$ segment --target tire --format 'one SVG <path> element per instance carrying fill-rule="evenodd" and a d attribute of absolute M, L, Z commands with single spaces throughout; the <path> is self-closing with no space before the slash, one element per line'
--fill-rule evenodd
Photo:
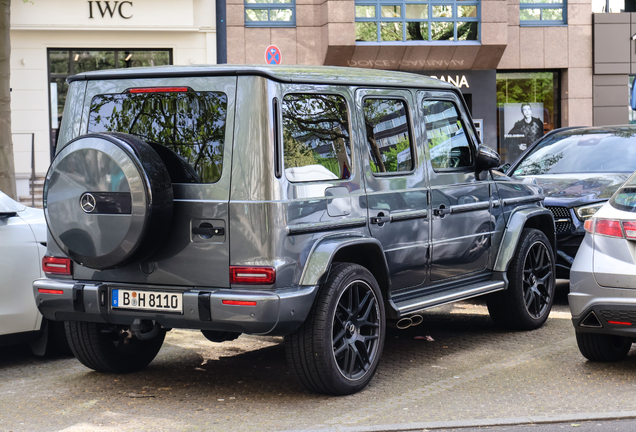
<path fill-rule="evenodd" d="M 95 323 L 77 322 L 65 322 L 65 329 L 70 348 L 77 359 L 85 366 L 98 372 L 115 373 L 126 373 L 133 372 L 143 369 L 155 358 L 161 347 L 165 337 L 165 330 L 161 329 L 157 336 L 149 340 L 141 340 L 133 336 L 129 336 L 127 329 L 118 327 L 114 330 L 105 328 Z"/>
<path fill-rule="evenodd" d="M 620 336 L 576 332 L 576 337 L 578 346 L 581 353 L 584 357 L 591 361 L 606 362 L 615 362 L 623 360 L 627 357 L 632 345 L 631 339 Z"/>
<path fill-rule="evenodd" d="M 550 243 L 546 236 L 540 230 L 527 228 L 522 231 L 515 256 L 510 264 L 508 272 L 509 285 L 507 290 L 491 294 L 487 299 L 487 305 L 491 317 L 496 324 L 504 328 L 519 330 L 533 330 L 541 327 L 547 319 L 553 304 L 555 291 L 555 265 L 554 254 Z"/>
<path fill-rule="evenodd" d="M 385 311 L 381 292 L 373 275 L 365 268 L 357 264 L 345 263 L 337 263 L 332 266 L 330 274 L 326 282 L 321 288 L 308 317 L 298 330 L 286 337 L 286 351 L 288 363 L 298 381 L 307 389 L 314 392 L 333 395 L 346 395 L 355 393 L 365 388 L 373 377 L 378 366 L 383 347 L 385 335 Z"/>

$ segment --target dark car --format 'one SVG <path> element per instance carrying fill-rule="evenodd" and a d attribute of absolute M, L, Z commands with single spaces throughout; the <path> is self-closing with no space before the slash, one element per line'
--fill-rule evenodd
<path fill-rule="evenodd" d="M 636 125 L 564 128 L 553 131 L 537 141 L 507 169 L 507 174 L 517 180 L 521 179 L 527 182 L 534 182 L 543 188 L 545 199 L 545 206 L 552 211 L 556 223 L 557 241 L 557 278 L 568 278 L 573 260 L 585 234 L 584 224 L 612 195 L 636 169 Z"/>
<path fill-rule="evenodd" d="M 554 297 L 554 222 L 538 186 L 515 181 L 491 169 L 499 165 L 499 154 L 479 142 L 459 89 L 443 82 L 404 73 L 346 68 L 224 66 L 112 69 L 71 77 L 57 153 L 47 174 L 44 191 L 44 209 L 49 231 L 43 278 L 34 282 L 36 303 L 45 318 L 64 322 L 73 353 L 85 366 L 100 372 L 120 373 L 141 370 L 157 356 L 169 328 L 199 329 L 212 342 L 232 340 L 241 334 L 282 335 L 292 372 L 305 388 L 326 394 L 351 394 L 364 388 L 374 375 L 382 352 L 387 324 L 402 328 L 422 321 L 422 310 L 484 294 L 496 324 L 531 331 L 546 322 Z"/>

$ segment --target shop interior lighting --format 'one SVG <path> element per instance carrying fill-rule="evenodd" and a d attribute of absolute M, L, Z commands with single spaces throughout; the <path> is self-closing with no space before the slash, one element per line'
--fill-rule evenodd
<path fill-rule="evenodd" d="M 74 58 L 74 61 L 78 61 L 80 56 L 79 54 L 76 54 Z"/>
<path fill-rule="evenodd" d="M 132 53 L 130 53 L 125 59 L 125 61 L 129 61 L 131 59 L 132 55 Z"/>

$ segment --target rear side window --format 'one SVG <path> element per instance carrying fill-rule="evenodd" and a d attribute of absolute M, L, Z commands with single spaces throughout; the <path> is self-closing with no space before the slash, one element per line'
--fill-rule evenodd
<path fill-rule="evenodd" d="M 471 167 L 473 163 L 471 148 L 466 136 L 466 132 L 454 102 L 425 100 L 423 104 L 423 114 L 426 127 L 429 151 L 432 166 L 435 171 Z"/>
<path fill-rule="evenodd" d="M 338 95 L 322 94 L 289 94 L 284 97 L 282 104 L 284 161 L 285 171 L 287 179 L 293 182 L 316 181 L 323 181 L 345 179 L 351 177 L 351 155 L 349 117 L 345 98 Z"/>
<path fill-rule="evenodd" d="M 227 95 L 219 92 L 205 92 L 184 91 L 180 92 L 156 92 L 112 94 L 98 95 L 92 98 L 89 117 L 88 132 L 121 132 L 138 136 L 155 148 L 166 164 L 174 182 L 214 183 L 221 177 L 223 161 L 224 142 L 227 112 Z M 186 166 L 181 174 L 175 174 L 171 167 Z"/>
<path fill-rule="evenodd" d="M 413 161 L 409 130 L 409 123 L 406 111 L 406 105 L 402 100 L 392 99 L 365 99 L 364 104 L 365 125 L 371 170 L 375 173 L 390 173 L 408 171 L 413 170 Z"/>

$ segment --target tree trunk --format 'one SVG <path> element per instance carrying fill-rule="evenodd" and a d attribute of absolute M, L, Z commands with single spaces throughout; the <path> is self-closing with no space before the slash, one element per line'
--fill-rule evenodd
<path fill-rule="evenodd" d="M 12 198 L 17 200 L 16 191 L 13 147 L 11 129 L 11 104 L 10 85 L 10 53 L 11 49 L 10 42 L 10 0 L 0 0 L 0 190 Z"/>

